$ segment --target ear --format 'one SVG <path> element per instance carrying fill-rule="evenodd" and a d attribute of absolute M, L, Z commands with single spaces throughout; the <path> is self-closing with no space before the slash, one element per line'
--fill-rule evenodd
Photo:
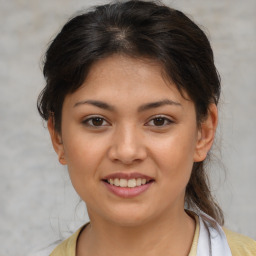
<path fill-rule="evenodd" d="M 196 148 L 194 156 L 194 162 L 199 162 L 203 161 L 206 157 L 213 143 L 217 127 L 218 121 L 218 112 L 216 104 L 211 104 L 209 107 L 208 111 L 208 115 L 205 120 L 201 123 L 199 128 L 198 131 L 198 135 Z"/>
<path fill-rule="evenodd" d="M 47 124 L 51 139 L 53 147 L 59 158 L 59 162 L 63 165 L 66 165 L 65 155 L 64 148 L 62 141 L 62 139 L 60 133 L 55 130 L 54 123 L 54 118 L 52 117 L 50 117 Z"/>

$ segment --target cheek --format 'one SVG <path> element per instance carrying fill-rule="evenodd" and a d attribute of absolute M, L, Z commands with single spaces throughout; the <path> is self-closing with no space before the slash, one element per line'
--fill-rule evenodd
<path fill-rule="evenodd" d="M 151 142 L 151 146 L 149 146 L 153 149 L 154 153 L 153 153 L 156 157 L 156 161 L 168 164 L 169 163 L 173 163 L 170 167 L 174 165 L 182 165 L 186 163 L 187 162 L 193 162 L 194 152 L 195 154 L 196 143 L 195 136 L 191 134 L 186 134 L 182 133 L 184 134 L 179 134 L 171 135 L 160 140 L 155 139 L 157 140 L 152 139 Z"/>
<path fill-rule="evenodd" d="M 92 195 L 92 191 L 96 191 L 97 189 L 96 184 L 99 179 L 98 174 L 96 171 L 99 164 L 101 155 L 98 148 L 97 144 L 91 145 L 86 141 L 73 137 L 71 141 L 66 141 L 66 147 L 65 154 L 66 156 L 69 175 L 73 186 L 77 193 L 82 199 L 86 203 L 91 200 Z"/>
<path fill-rule="evenodd" d="M 97 173 L 96 171 L 104 156 L 105 149 L 103 145 L 105 145 L 104 141 L 99 138 L 92 138 L 83 132 L 76 130 L 76 132 L 70 132 L 65 134 L 72 134 L 72 136 L 67 136 L 63 135 L 63 139 L 65 156 L 71 180 L 74 186 L 77 186 L 77 184 L 83 185 L 86 181 L 87 183 L 93 179 L 97 179 Z"/>
<path fill-rule="evenodd" d="M 155 140 L 151 140 L 151 148 L 153 148 L 152 157 L 160 170 L 159 175 L 170 182 L 179 184 L 182 183 L 186 184 L 190 177 L 194 161 L 193 161 L 196 144 L 196 138 L 194 132 L 185 130 L 183 133 L 182 131 L 175 133 L 171 134 L 165 138 L 160 141 Z"/>
<path fill-rule="evenodd" d="M 76 124 L 69 124 L 66 122 L 64 131 L 62 136 L 64 145 L 64 151 L 68 164 L 73 165 L 86 162 L 87 164 L 91 164 L 97 157 L 100 157 L 101 153 L 104 149 L 104 144 L 105 146 L 104 139 L 99 135 L 93 135 L 87 132 L 85 132 L 84 127 Z"/>

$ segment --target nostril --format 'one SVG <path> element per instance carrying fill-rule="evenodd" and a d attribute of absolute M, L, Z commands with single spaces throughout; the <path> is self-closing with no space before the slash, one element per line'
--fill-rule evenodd
<path fill-rule="evenodd" d="M 139 139 L 134 143 L 130 143 L 124 142 L 114 143 L 109 149 L 108 153 L 108 157 L 113 161 L 122 163 L 126 165 L 130 165 L 144 160 L 147 156 L 147 153 L 144 147 L 144 146 L 139 143 Z"/>

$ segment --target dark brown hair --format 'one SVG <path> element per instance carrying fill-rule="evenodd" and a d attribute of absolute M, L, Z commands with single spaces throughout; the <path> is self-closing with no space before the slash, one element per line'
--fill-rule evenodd
<path fill-rule="evenodd" d="M 213 53 L 209 42 L 205 34 L 197 25 L 181 12 L 168 7 L 158 2 L 133 0 L 112 3 L 96 7 L 85 13 L 80 14 L 68 21 L 50 45 L 46 53 L 43 72 L 46 80 L 46 85 L 38 99 L 38 109 L 41 116 L 46 120 L 53 114 L 56 132 L 61 132 L 61 117 L 62 107 L 65 96 L 77 90 L 83 83 L 93 63 L 108 56 L 115 54 L 122 54 L 137 58 L 149 58 L 160 63 L 169 79 L 175 83 L 180 92 L 185 91 L 195 105 L 198 124 L 207 116 L 210 103 L 218 103 L 220 92 L 220 80 L 214 64 Z M 204 162 L 194 164 L 191 177 L 186 189 L 186 202 L 189 207 L 201 210 L 213 217 L 222 225 L 224 221 L 222 212 L 212 196 L 204 166 Z"/>

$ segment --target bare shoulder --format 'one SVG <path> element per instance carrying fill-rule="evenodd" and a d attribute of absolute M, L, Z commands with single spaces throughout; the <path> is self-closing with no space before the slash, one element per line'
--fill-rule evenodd
<path fill-rule="evenodd" d="M 233 256 L 255 256 L 256 254 L 256 241 L 248 237 L 235 232 L 229 230 L 225 228 L 223 228 L 224 231 L 228 241 L 228 243 L 231 249 L 232 255 Z"/>

